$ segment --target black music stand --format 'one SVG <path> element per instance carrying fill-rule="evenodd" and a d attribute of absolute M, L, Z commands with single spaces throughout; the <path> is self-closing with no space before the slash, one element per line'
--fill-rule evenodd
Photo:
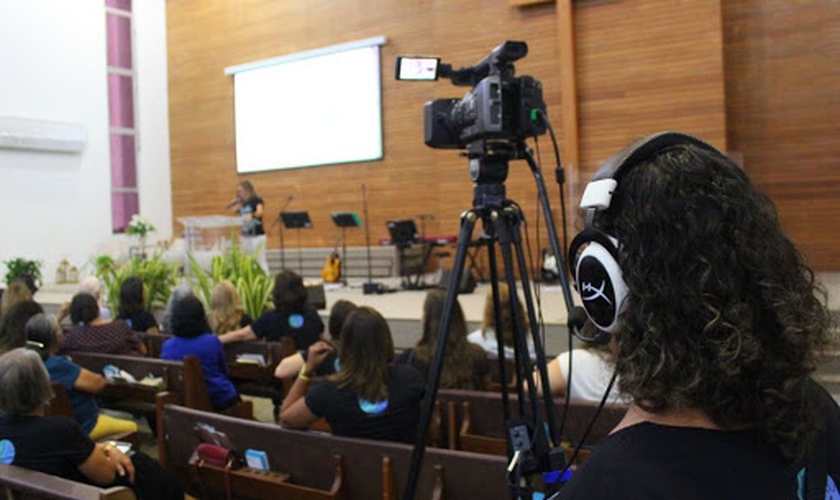
<path fill-rule="evenodd" d="M 346 239 L 345 235 L 347 227 L 361 227 L 362 223 L 358 215 L 354 212 L 334 212 L 330 214 L 335 225 L 340 228 L 341 232 L 342 249 L 341 262 L 342 267 L 340 274 L 341 283 L 346 284 L 348 280 L 346 280 L 348 264 L 346 256 Z M 368 260 L 368 267 L 371 266 L 370 260 Z"/>
<path fill-rule="evenodd" d="M 402 286 L 406 289 L 417 290 L 426 288 L 422 282 L 423 273 L 425 272 L 425 248 L 421 253 L 420 264 L 416 262 L 416 258 L 409 259 L 406 250 L 420 242 L 420 237 L 415 224 L 413 220 L 407 219 L 408 220 L 388 221 L 387 225 L 391 239 L 391 244 L 395 245 L 399 252 L 400 258 L 400 272 L 402 279 Z"/>
<path fill-rule="evenodd" d="M 296 229 L 298 234 L 299 260 L 299 269 L 301 277 L 303 277 L 303 264 L 301 238 L 300 229 L 308 229 L 313 227 L 308 212 L 304 211 L 296 211 L 294 212 L 284 212 L 280 213 L 280 218 L 283 224 L 286 229 Z"/>

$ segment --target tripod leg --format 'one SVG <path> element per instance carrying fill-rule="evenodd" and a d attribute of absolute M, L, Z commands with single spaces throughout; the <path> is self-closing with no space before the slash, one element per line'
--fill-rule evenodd
<path fill-rule="evenodd" d="M 525 325 L 522 312 L 516 299 L 516 293 L 517 289 L 511 245 L 512 241 L 512 226 L 515 222 L 511 218 L 516 216 L 509 211 L 505 210 L 496 213 L 494 219 L 496 231 L 505 268 L 506 279 L 511 295 L 511 307 L 513 328 L 515 366 L 517 378 L 517 388 L 519 400 L 519 410 L 520 416 L 525 416 L 525 402 L 523 382 L 528 381 L 529 391 L 532 409 L 532 415 L 537 416 L 536 394 L 533 390 L 533 383 L 527 378 L 529 365 L 527 345 L 525 341 Z"/>
<path fill-rule="evenodd" d="M 543 397 L 546 408 L 547 422 L 553 433 L 557 431 L 555 415 L 551 393 L 548 381 L 547 368 L 545 352 L 539 333 L 532 291 L 530 284 L 526 261 L 522 243 L 521 230 L 522 217 L 520 212 L 514 216 L 512 239 L 520 272 L 531 331 L 531 336 L 536 357 L 536 365 L 540 375 L 540 379 L 543 389 Z M 526 375 L 530 386 L 535 388 L 533 373 L 529 370 Z M 550 436 L 556 444 L 560 436 Z M 510 210 L 518 210 L 511 207 Z M 535 391 L 532 397 L 536 396 Z"/>
<path fill-rule="evenodd" d="M 412 500 L 415 494 L 426 443 L 426 435 L 431 418 L 432 411 L 436 397 L 454 306 L 457 299 L 459 286 L 463 274 L 467 251 L 475 224 L 478 217 L 475 211 L 469 210 L 462 216 L 456 254 L 452 272 L 452 278 L 449 283 L 443 310 L 435 353 L 429 372 L 420 420 L 418 424 L 416 441 L 412 456 L 409 473 L 403 497 L 404 500 Z"/>
<path fill-rule="evenodd" d="M 498 282 L 498 273 L 493 240 L 487 242 L 487 248 L 490 271 L 490 280 L 493 298 L 494 318 L 496 327 L 498 367 L 501 382 L 503 413 L 505 422 L 511 419 L 510 412 L 509 392 L 507 384 L 507 373 L 505 350 L 502 327 L 500 301 Z"/>

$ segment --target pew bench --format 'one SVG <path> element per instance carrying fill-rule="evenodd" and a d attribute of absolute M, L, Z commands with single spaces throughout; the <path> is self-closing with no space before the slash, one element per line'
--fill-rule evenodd
<path fill-rule="evenodd" d="M 0 464 L 0 499 L 9 500 L 136 500 L 135 493 L 130 489 L 122 486 L 116 487 L 102 488 L 11 465 Z"/>
<path fill-rule="evenodd" d="M 188 492 L 201 495 L 193 453 L 200 440 L 195 428 L 199 423 L 210 425 L 228 437 L 241 457 L 247 448 L 266 452 L 271 470 L 284 474 L 283 487 L 289 489 L 282 495 L 278 492 L 272 497 L 256 496 L 252 498 L 340 499 L 356 500 L 395 499 L 406 484 L 413 447 L 408 444 L 333 436 L 321 433 L 286 429 L 270 424 L 236 419 L 165 403 L 165 396 L 161 396 L 158 432 L 160 459 L 182 482 Z M 442 449 L 429 448 L 426 452 L 418 482 L 417 499 L 503 498 L 508 496 L 507 485 L 506 458 Z M 204 467 L 201 471 L 207 487 L 215 481 L 217 488 L 220 471 Z M 238 481 L 258 481 L 259 473 L 246 469 L 235 475 Z M 234 495 L 248 496 L 234 488 Z M 224 489 L 215 489 L 215 493 L 224 495 Z M 248 489 L 249 493 L 254 494 L 255 489 Z"/>
<path fill-rule="evenodd" d="M 139 357 L 121 356 L 92 353 L 72 352 L 70 356 L 76 364 L 102 375 L 105 365 L 113 365 L 129 373 L 139 381 L 149 375 L 163 380 L 162 387 L 156 387 L 119 381 L 109 383 L 100 395 L 104 407 L 134 412 L 155 413 L 157 393 L 166 391 L 174 395 L 177 402 L 188 407 L 212 411 L 209 395 L 200 362 L 196 356 L 186 356 L 182 362 Z M 243 401 L 223 412 L 226 414 L 242 418 L 253 418 L 253 402 Z"/>

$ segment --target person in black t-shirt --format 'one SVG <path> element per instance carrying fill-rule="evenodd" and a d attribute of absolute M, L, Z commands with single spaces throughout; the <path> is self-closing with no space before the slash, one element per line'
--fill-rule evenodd
<path fill-rule="evenodd" d="M 119 313 L 118 318 L 126 322 L 133 331 L 155 334 L 160 333 L 157 322 L 152 314 L 146 309 L 145 302 L 146 289 L 142 279 L 136 276 L 132 276 L 125 279 L 122 284 L 120 289 L 119 304 Z"/>
<path fill-rule="evenodd" d="M 319 377 L 333 374 L 339 370 L 338 351 L 341 330 L 346 319 L 357 307 L 354 303 L 346 300 L 338 300 L 332 305 L 328 323 L 328 330 L 330 337 L 330 344 L 334 349 L 328 356 L 315 370 L 314 375 Z M 278 365 L 275 371 L 275 377 L 282 380 L 289 379 L 296 377 L 305 364 L 308 358 L 308 349 L 301 349 L 295 354 L 285 357 Z"/>
<path fill-rule="evenodd" d="M 236 213 L 243 219 L 241 244 L 249 254 L 256 254 L 260 266 L 268 273 L 268 268 L 265 256 L 266 237 L 263 224 L 264 210 L 264 202 L 257 194 L 251 182 L 246 179 L 237 184 L 235 197 L 230 206 L 235 207 Z"/>
<path fill-rule="evenodd" d="M 569 260 L 588 318 L 602 330 L 597 341 L 609 341 L 621 392 L 634 401 L 624 418 L 559 492 L 559 499 L 713 499 L 722 500 L 840 498 L 840 408 L 811 378 L 817 353 L 829 346 L 830 319 L 823 290 L 791 241 L 784 235 L 772 202 L 755 188 L 741 168 L 712 146 L 685 134 L 663 133 L 636 142 L 606 161 L 584 192 L 581 205 L 586 212 L 586 229 L 572 241 Z"/>
<path fill-rule="evenodd" d="M 393 343 L 387 322 L 379 313 L 369 307 L 360 307 L 353 311 L 344 324 L 341 334 L 341 363 L 339 371 L 309 388 L 309 383 L 316 369 L 334 349 L 325 342 L 319 342 L 310 347 L 306 363 L 283 402 L 280 415 L 281 424 L 291 428 L 306 428 L 322 417 L 326 420 L 334 434 L 373 439 L 412 442 L 416 436 L 421 401 L 425 392 L 425 383 L 420 373 L 411 366 L 390 364 L 393 354 Z"/>
<path fill-rule="evenodd" d="M 306 304 L 307 292 L 301 277 L 292 271 L 285 270 L 276 276 L 273 297 L 275 309 L 267 311 L 251 324 L 245 327 L 219 336 L 223 344 L 242 341 L 254 340 L 258 338 L 276 342 L 283 337 L 291 337 L 294 341 L 297 349 L 305 349 L 319 340 L 324 328 L 323 322 L 315 309 Z"/>
<path fill-rule="evenodd" d="M 37 353 L 20 347 L 0 356 L 0 463 L 22 467 L 80 482 L 101 486 L 121 485 L 131 487 L 139 500 L 162 499 L 160 500 L 183 499 L 183 492 L 176 479 L 151 458 L 140 453 L 127 456 L 111 444 L 95 444 L 75 421 L 65 417 L 45 417 L 45 409 L 52 396 L 48 374 Z"/>

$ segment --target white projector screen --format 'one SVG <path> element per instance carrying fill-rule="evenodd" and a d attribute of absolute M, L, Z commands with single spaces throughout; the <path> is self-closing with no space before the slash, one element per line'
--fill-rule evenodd
<path fill-rule="evenodd" d="M 226 73 L 234 75 L 235 127 L 237 172 L 244 173 L 381 159 L 383 152 L 379 45 L 385 39 L 374 39 L 360 48 L 358 42 L 226 69 Z"/>

